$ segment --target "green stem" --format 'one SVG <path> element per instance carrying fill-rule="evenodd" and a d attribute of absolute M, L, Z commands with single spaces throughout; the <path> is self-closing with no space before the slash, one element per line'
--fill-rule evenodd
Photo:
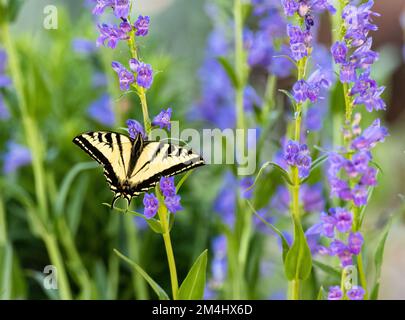
<path fill-rule="evenodd" d="M 48 211 L 45 183 L 45 175 L 44 173 L 41 140 L 37 128 L 34 121 L 29 114 L 27 106 L 27 102 L 24 93 L 23 78 L 18 59 L 17 52 L 10 34 L 10 32 L 8 24 L 4 22 L 1 26 L 1 32 L 3 39 L 4 45 L 8 53 L 9 62 L 9 66 L 13 80 L 13 84 L 17 96 L 18 104 L 22 120 L 25 135 L 27 142 L 32 154 L 32 162 L 36 195 L 39 206 L 39 214 L 43 222 L 47 221 Z"/>
<path fill-rule="evenodd" d="M 166 207 L 163 204 L 159 206 L 158 212 L 159 218 L 161 223 L 163 232 L 162 236 L 163 236 L 164 243 L 167 256 L 170 274 L 173 300 L 177 300 L 178 296 L 178 281 L 176 267 L 173 250 L 171 240 L 168 219 L 168 212 Z M 158 193 L 159 202 L 162 203 L 162 196 Z"/>
<path fill-rule="evenodd" d="M 6 246 L 7 242 L 7 229 L 6 218 L 5 213 L 6 215 L 3 198 L 2 197 L 0 193 L 0 247 L 5 246 Z"/>
<path fill-rule="evenodd" d="M 45 244 L 49 253 L 50 259 L 57 270 L 57 277 L 60 294 L 61 299 L 66 300 L 71 300 L 72 296 L 64 265 L 62 259 L 55 236 L 52 234 L 46 233 L 43 237 Z"/>
<path fill-rule="evenodd" d="M 146 91 L 143 87 L 135 86 L 139 99 L 140 99 L 143 117 L 143 119 L 145 130 L 147 135 L 149 135 L 151 131 L 151 121 L 149 116 L 147 102 L 146 95 Z M 130 36 L 128 41 L 128 45 L 130 49 L 131 55 L 131 57 L 137 60 L 139 60 L 139 58 L 136 46 L 135 37 L 135 31 L 131 31 Z"/>
<path fill-rule="evenodd" d="M 244 89 L 246 82 L 246 72 L 247 68 L 245 58 L 245 54 L 243 46 L 243 22 L 242 5 L 241 0 L 234 0 L 234 17 L 235 23 L 234 22 L 235 51 L 235 68 L 238 81 L 235 94 L 236 112 L 236 127 L 239 129 L 245 129 L 244 110 Z"/>
<path fill-rule="evenodd" d="M 125 224 L 124 222 L 127 240 L 128 252 L 128 257 L 135 261 L 139 261 L 140 257 L 140 244 L 137 240 L 138 231 L 132 217 L 128 214 L 125 218 Z M 148 300 L 148 292 L 147 287 L 145 281 L 142 276 L 137 273 L 132 273 L 132 279 L 133 285 L 136 296 L 137 299 L 144 300 Z"/>

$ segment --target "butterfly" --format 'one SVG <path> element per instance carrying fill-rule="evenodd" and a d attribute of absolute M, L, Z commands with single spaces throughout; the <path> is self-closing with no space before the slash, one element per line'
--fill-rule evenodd
<path fill-rule="evenodd" d="M 134 139 L 126 135 L 114 132 L 100 131 L 84 133 L 75 137 L 72 141 L 81 148 L 95 160 L 103 166 L 104 170 L 104 175 L 114 194 L 112 202 L 112 206 L 114 206 L 115 201 L 121 197 L 126 199 L 129 205 L 132 198 L 138 196 L 142 193 L 147 191 L 158 183 L 161 177 L 169 177 L 187 171 L 196 167 L 204 165 L 204 161 L 201 156 L 193 151 L 168 142 L 145 140 L 139 132 Z"/>

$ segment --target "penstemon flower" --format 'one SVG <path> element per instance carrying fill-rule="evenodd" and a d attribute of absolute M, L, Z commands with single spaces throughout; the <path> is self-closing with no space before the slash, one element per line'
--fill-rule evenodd
<path fill-rule="evenodd" d="M 152 125 L 157 126 L 158 126 L 161 128 L 167 128 L 169 131 L 171 128 L 171 122 L 170 124 L 171 118 L 172 110 L 173 109 L 169 108 L 166 110 L 162 110 L 157 116 L 156 115 L 152 121 Z"/>
<path fill-rule="evenodd" d="M 104 125 L 109 126 L 113 126 L 115 122 L 115 116 L 112 108 L 112 104 L 111 97 L 107 94 L 103 94 L 100 98 L 93 102 L 92 102 L 90 106 L 89 105 L 88 113 L 91 118 Z"/>

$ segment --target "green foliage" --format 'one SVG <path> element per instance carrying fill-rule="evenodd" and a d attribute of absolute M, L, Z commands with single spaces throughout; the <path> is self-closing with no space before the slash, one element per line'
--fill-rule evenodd
<path fill-rule="evenodd" d="M 178 294 L 178 298 L 182 300 L 199 300 L 203 299 L 204 292 L 206 279 L 207 255 L 208 251 L 204 250 L 201 254 L 196 260 L 193 265 L 190 269 L 186 277 L 180 286 Z"/>

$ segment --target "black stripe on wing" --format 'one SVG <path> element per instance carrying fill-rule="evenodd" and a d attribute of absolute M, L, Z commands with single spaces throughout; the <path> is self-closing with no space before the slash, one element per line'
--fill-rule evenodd
<path fill-rule="evenodd" d="M 192 169 L 204 165 L 204 161 L 202 157 L 199 157 L 194 160 L 190 160 L 185 163 L 180 163 L 167 169 L 157 173 L 149 178 L 145 180 L 134 186 L 131 190 L 133 193 L 146 191 L 155 186 L 159 181 L 161 177 L 169 177 Z"/>
<path fill-rule="evenodd" d="M 109 160 L 104 156 L 102 152 L 98 150 L 98 148 L 94 146 L 82 135 L 81 135 L 74 138 L 73 141 L 78 146 L 104 167 L 104 174 L 108 182 L 111 186 L 111 189 L 115 192 L 119 183 L 118 177 L 116 175 Z M 88 135 L 92 135 L 95 133 L 89 132 Z M 101 138 L 101 141 L 99 137 L 100 142 L 103 142 Z"/>

